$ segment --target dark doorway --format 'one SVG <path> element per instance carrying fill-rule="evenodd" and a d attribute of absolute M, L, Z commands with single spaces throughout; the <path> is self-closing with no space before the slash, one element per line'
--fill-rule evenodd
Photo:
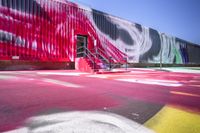
<path fill-rule="evenodd" d="M 87 43 L 87 36 L 81 35 L 77 35 L 77 50 L 76 48 L 77 57 L 84 57 L 86 55 Z"/>

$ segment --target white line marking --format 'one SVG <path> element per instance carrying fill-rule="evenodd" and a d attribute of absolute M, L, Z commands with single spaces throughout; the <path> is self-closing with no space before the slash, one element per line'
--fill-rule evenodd
<path fill-rule="evenodd" d="M 183 85 L 179 83 L 174 81 L 170 82 L 172 81 L 163 80 L 159 80 L 147 79 L 142 80 L 138 79 L 116 79 L 114 80 L 129 82 L 138 83 L 142 84 L 155 85 L 167 86 L 174 87 L 179 87 Z"/>
<path fill-rule="evenodd" d="M 170 91 L 171 94 L 179 95 L 186 96 L 196 97 L 200 97 L 200 95 L 196 94 L 189 93 L 177 91 Z"/>
<path fill-rule="evenodd" d="M 77 73 L 67 72 L 69 73 L 61 72 L 37 72 L 37 74 L 42 75 L 56 75 L 69 76 L 79 76 L 85 74 L 89 74 L 87 73 Z"/>
<path fill-rule="evenodd" d="M 0 75 L 0 79 L 6 80 L 11 79 L 16 79 L 18 77 L 14 76 L 10 76 L 4 75 Z"/>
<path fill-rule="evenodd" d="M 46 78 L 42 80 L 45 82 L 47 82 L 55 84 L 64 86 L 68 87 L 79 88 L 84 87 L 76 84 L 74 84 L 67 82 L 61 81 L 52 79 L 48 79 Z"/>
<path fill-rule="evenodd" d="M 108 75 L 87 75 L 86 77 L 96 78 L 100 78 L 104 79 L 108 78 Z"/>

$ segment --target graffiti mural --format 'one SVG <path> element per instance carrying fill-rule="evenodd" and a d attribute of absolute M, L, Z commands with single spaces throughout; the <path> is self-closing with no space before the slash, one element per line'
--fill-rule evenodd
<path fill-rule="evenodd" d="M 200 48 L 199 46 L 177 38 L 160 33 L 153 29 L 141 26 L 140 24 L 130 22 L 93 9 L 64 0 L 0 0 L 0 60 L 12 60 L 16 56 L 19 60 L 48 61 L 59 61 L 64 62 L 69 61 L 74 62 L 76 55 L 76 35 L 83 35 L 88 37 L 88 49 L 91 51 L 97 47 L 103 51 L 104 57 L 108 59 L 111 57 L 114 62 L 121 62 L 126 57 L 129 63 L 159 63 L 161 58 L 163 63 L 170 64 L 195 64 L 200 63 Z"/>
<path fill-rule="evenodd" d="M 160 58 L 162 58 L 163 62 L 163 63 L 170 64 L 174 63 L 179 64 L 195 63 L 199 63 L 199 59 L 195 58 L 196 56 L 200 54 L 200 47 L 198 46 L 182 40 L 175 37 L 168 36 L 153 29 L 141 26 L 140 24 L 134 23 L 115 17 L 109 15 L 95 10 L 93 10 L 93 20 L 95 24 L 96 28 L 99 33 L 97 33 L 105 37 L 115 46 L 128 56 L 128 62 L 131 63 L 158 63 L 160 62 Z M 191 49 L 193 47 L 197 48 L 196 49 L 195 55 L 192 56 L 194 57 L 189 58 L 193 53 Z"/>

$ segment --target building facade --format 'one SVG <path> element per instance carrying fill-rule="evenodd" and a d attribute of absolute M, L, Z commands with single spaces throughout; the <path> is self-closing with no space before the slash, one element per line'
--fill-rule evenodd
<path fill-rule="evenodd" d="M 200 64 L 200 46 L 191 43 L 172 36 L 161 33 L 153 29 L 142 26 L 139 24 L 130 22 L 114 16 L 80 5 L 64 0 L 0 0 L 0 59 L 2 66 L 11 65 L 17 62 L 18 65 L 22 64 L 41 65 L 45 65 L 42 63 L 61 63 L 74 63 L 76 59 L 84 56 L 85 55 L 80 53 L 89 53 L 94 54 L 96 49 L 99 49 L 99 53 L 107 60 L 111 60 L 116 63 L 121 62 L 126 58 L 128 63 L 134 63 L 159 64 L 160 62 L 164 64 Z"/>

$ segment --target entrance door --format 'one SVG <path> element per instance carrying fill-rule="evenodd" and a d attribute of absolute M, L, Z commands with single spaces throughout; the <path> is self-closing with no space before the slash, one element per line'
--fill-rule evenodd
<path fill-rule="evenodd" d="M 87 45 L 87 36 L 81 35 L 77 35 L 77 48 L 76 49 L 77 57 L 85 57 Z"/>

